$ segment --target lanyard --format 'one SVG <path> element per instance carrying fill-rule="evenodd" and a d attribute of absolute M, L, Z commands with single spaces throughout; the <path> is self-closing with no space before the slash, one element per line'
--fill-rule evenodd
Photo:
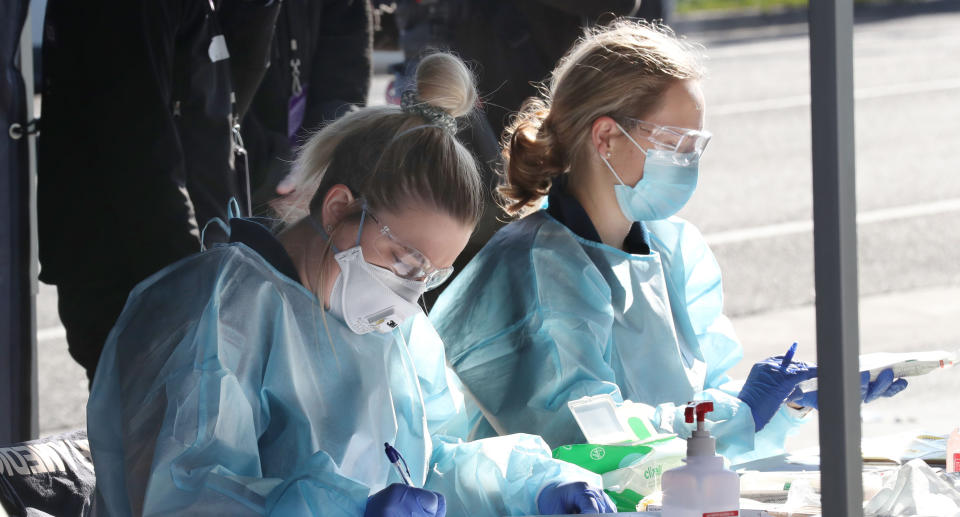
<path fill-rule="evenodd" d="M 282 7 L 286 11 L 290 52 L 289 66 L 292 79 L 291 86 L 291 91 L 292 97 L 296 97 L 300 96 L 303 90 L 302 83 L 300 78 L 301 74 L 300 68 L 301 64 L 301 60 L 299 56 L 299 44 L 294 33 L 294 21 L 295 17 L 292 12 L 294 8 L 295 0 L 287 0 Z"/>

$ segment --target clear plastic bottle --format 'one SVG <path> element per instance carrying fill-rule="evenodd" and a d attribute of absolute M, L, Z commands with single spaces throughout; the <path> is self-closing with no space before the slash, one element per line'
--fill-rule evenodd
<path fill-rule="evenodd" d="M 663 504 L 662 517 L 737 517 L 739 513 L 739 478 L 737 474 L 725 468 L 721 456 L 716 455 L 715 440 L 704 428 L 705 415 L 713 410 L 713 402 L 691 402 L 685 410 L 685 419 L 687 423 L 697 422 L 697 428 L 687 442 L 687 452 L 686 465 L 664 472 L 662 479 Z"/>
<path fill-rule="evenodd" d="M 947 472 L 960 472 L 960 427 L 953 430 L 949 436 L 946 447 L 946 468 Z"/>

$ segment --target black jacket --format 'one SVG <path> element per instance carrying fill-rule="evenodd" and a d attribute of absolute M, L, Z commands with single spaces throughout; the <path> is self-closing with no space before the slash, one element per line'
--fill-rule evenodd
<path fill-rule="evenodd" d="M 354 105 L 366 103 L 371 75 L 372 25 L 369 0 L 283 0 L 270 53 L 270 65 L 244 120 L 242 133 L 245 146 L 248 150 L 255 204 L 262 209 L 264 202 L 273 199 L 275 186 L 288 172 L 297 147 L 312 132 L 345 113 Z"/>
<path fill-rule="evenodd" d="M 139 280 L 178 259 L 199 250 L 198 230 L 211 216 L 225 216 L 226 202 L 240 192 L 233 164 L 231 125 L 253 93 L 236 87 L 255 88 L 266 61 L 265 48 L 258 52 L 249 42 L 270 40 L 278 5 L 267 0 L 177 1 L 115 0 L 94 3 L 71 0 L 49 0 L 45 21 L 43 56 L 43 132 L 39 141 L 38 172 L 38 203 L 41 280 L 50 283 L 96 283 L 105 278 Z"/>
<path fill-rule="evenodd" d="M 451 42 L 452 48 L 477 65 L 478 87 L 484 99 L 484 108 L 493 131 L 499 138 L 510 114 L 516 112 L 527 98 L 537 95 L 538 91 L 532 83 L 545 80 L 561 58 L 583 32 L 584 28 L 597 22 L 611 19 L 615 16 L 628 16 L 635 13 L 639 5 L 638 0 L 497 0 L 481 2 L 469 2 L 469 13 L 456 23 Z"/>

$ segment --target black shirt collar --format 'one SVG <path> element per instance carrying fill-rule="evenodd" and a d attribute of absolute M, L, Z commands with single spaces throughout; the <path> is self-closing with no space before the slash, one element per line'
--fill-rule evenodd
<path fill-rule="evenodd" d="M 566 175 L 562 175 L 554 180 L 548 196 L 548 214 L 583 239 L 599 243 L 602 242 L 597 230 L 584 209 L 577 199 L 565 192 L 567 181 Z M 623 243 L 623 249 L 631 254 L 646 255 L 651 252 L 644 227 L 640 222 L 634 222 Z"/>
<path fill-rule="evenodd" d="M 267 227 L 251 219 L 233 218 L 230 222 L 230 243 L 242 243 L 254 250 L 281 273 L 299 283 L 299 275 L 292 260 L 282 245 Z"/>

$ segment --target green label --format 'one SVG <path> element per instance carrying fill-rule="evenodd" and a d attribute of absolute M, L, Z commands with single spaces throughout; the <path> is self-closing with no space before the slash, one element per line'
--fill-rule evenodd
<path fill-rule="evenodd" d="M 619 493 L 611 490 L 604 490 L 610 497 L 617 507 L 618 512 L 635 512 L 637 511 L 636 507 L 643 498 L 644 496 L 630 489 L 625 489 L 624 491 Z"/>
<path fill-rule="evenodd" d="M 603 474 L 623 467 L 626 459 L 631 463 L 650 453 L 652 447 L 642 446 L 625 446 L 607 445 L 578 444 L 559 447 L 553 450 L 553 458 L 572 463 L 598 474 Z"/>
<path fill-rule="evenodd" d="M 636 436 L 638 440 L 644 440 L 652 436 L 650 430 L 642 418 L 635 417 L 631 417 L 626 421 Z"/>

